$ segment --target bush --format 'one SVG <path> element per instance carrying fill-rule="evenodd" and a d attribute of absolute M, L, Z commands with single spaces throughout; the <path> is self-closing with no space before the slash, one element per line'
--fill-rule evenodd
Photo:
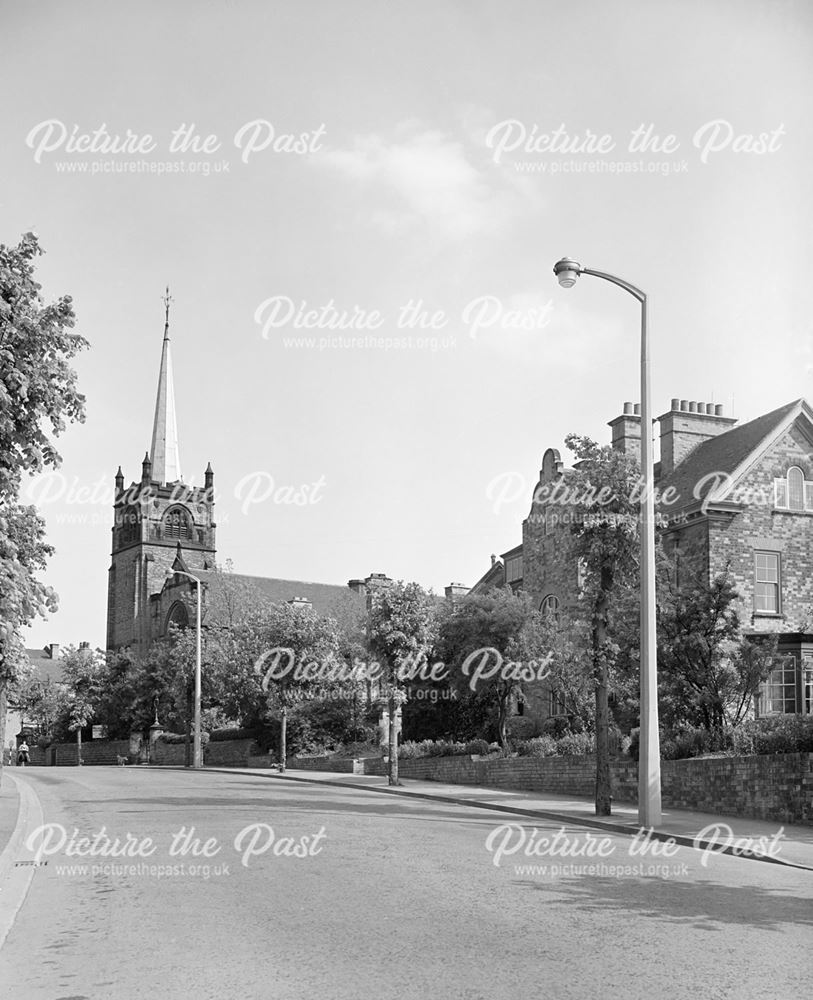
<path fill-rule="evenodd" d="M 572 755 L 577 756 L 595 753 L 595 736 L 591 733 L 581 732 L 579 733 L 568 733 L 562 736 L 557 742 L 557 754 L 562 755 Z"/>
<path fill-rule="evenodd" d="M 186 734 L 164 733 L 158 737 L 158 741 L 170 745 L 184 744 L 187 738 Z M 210 738 L 208 733 L 202 731 L 201 736 L 201 745 L 204 746 L 208 744 Z M 190 745 L 193 741 L 190 737 Z"/>
<path fill-rule="evenodd" d="M 789 715 L 747 721 L 732 732 L 730 752 L 735 755 L 766 754 L 813 752 L 813 722 L 799 716 Z"/>
<path fill-rule="evenodd" d="M 557 751 L 557 742 L 551 735 L 545 735 L 519 742 L 516 747 L 519 756 L 540 757 L 547 757 L 556 755 Z"/>
<path fill-rule="evenodd" d="M 209 739 L 213 742 L 247 739 L 255 739 L 256 732 L 254 728 L 233 727 L 213 730 L 209 734 Z"/>
<path fill-rule="evenodd" d="M 559 716 L 547 719 L 542 724 L 542 735 L 549 735 L 556 739 L 569 733 L 576 733 L 584 731 L 583 721 L 577 716 L 570 716 Z"/>
<path fill-rule="evenodd" d="M 485 754 L 489 752 L 489 744 L 484 740 L 476 740 L 466 743 L 441 740 L 434 741 L 430 740 L 418 741 L 405 741 L 399 748 L 399 759 L 410 759 L 430 757 L 460 756 L 470 754 Z"/>
<path fill-rule="evenodd" d="M 528 740 L 539 735 L 539 726 L 533 719 L 527 716 L 512 716 L 507 721 L 507 732 L 510 739 L 517 740 Z"/>
<path fill-rule="evenodd" d="M 583 733 L 566 733 L 557 739 L 550 735 L 544 735 L 520 742 L 516 748 L 520 756 L 542 757 L 571 755 L 578 756 L 595 753 L 595 742 L 593 734 Z"/>

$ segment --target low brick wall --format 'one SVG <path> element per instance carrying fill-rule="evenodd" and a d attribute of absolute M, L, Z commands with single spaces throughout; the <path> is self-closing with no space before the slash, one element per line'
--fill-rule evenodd
<path fill-rule="evenodd" d="M 215 766 L 227 766 L 248 767 L 250 758 L 258 753 L 255 741 L 251 739 L 224 741 L 211 741 L 202 748 L 204 765 Z M 186 748 L 184 743 L 165 744 L 159 738 L 151 748 L 150 757 L 150 764 L 182 766 L 186 763 Z"/>
<path fill-rule="evenodd" d="M 804 754 L 692 759 L 662 762 L 662 799 L 665 807 L 813 825 L 813 754 Z M 410 759 L 399 761 L 399 772 L 402 777 L 453 784 L 474 785 L 520 791 L 591 797 L 595 789 L 595 761 L 593 756 L 533 758 L 529 757 L 476 759 L 466 756 Z M 613 795 L 617 801 L 635 803 L 637 799 L 637 762 L 625 759 L 611 760 Z M 290 763 L 289 767 L 305 767 L 316 770 L 347 771 L 350 762 L 311 758 L 307 762 Z M 382 759 L 360 761 L 365 774 L 386 775 L 386 766 Z"/>
<path fill-rule="evenodd" d="M 94 740 L 83 742 L 81 747 L 82 761 L 85 766 L 104 765 L 117 765 L 117 756 L 128 756 L 130 749 L 130 740 L 113 741 Z M 77 766 L 77 744 L 73 742 L 62 744 L 54 744 L 44 750 L 36 745 L 30 748 L 30 763 L 35 766 L 53 765 L 60 766 Z"/>
<path fill-rule="evenodd" d="M 692 759 L 662 762 L 662 780 L 664 802 L 672 807 L 813 825 L 813 754 L 799 753 L 738 757 Z"/>
<path fill-rule="evenodd" d="M 353 758 L 333 759 L 322 757 L 303 757 L 298 756 L 288 759 L 286 766 L 289 770 L 293 769 L 312 770 L 354 774 L 375 773 L 364 769 L 364 765 L 370 762 L 363 761 L 355 762 Z"/>

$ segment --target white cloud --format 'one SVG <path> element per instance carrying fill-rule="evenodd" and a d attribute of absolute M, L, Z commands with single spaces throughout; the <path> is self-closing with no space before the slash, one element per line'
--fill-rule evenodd
<path fill-rule="evenodd" d="M 483 170 L 474 165 L 464 145 L 436 129 L 422 128 L 417 122 L 405 122 L 388 138 L 375 134 L 357 138 L 350 149 L 326 152 L 318 159 L 365 186 L 371 222 L 388 232 L 403 235 L 424 224 L 437 235 L 455 241 L 498 230 L 514 219 L 529 200 L 536 203 L 536 195 L 523 184 L 519 185 L 507 171 L 497 169 L 483 157 Z"/>

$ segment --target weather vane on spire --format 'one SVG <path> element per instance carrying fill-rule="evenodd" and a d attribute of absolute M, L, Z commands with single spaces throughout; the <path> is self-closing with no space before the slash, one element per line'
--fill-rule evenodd
<path fill-rule="evenodd" d="M 161 298 L 165 305 L 165 328 L 164 335 L 165 339 L 168 337 L 170 304 L 174 301 L 170 294 L 169 286 L 167 284 L 164 296 Z"/>

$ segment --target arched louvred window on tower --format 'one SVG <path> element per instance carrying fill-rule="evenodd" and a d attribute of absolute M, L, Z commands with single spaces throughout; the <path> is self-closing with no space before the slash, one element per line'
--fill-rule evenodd
<path fill-rule="evenodd" d="M 192 520 L 187 510 L 182 507 L 176 506 L 169 509 L 164 516 L 162 531 L 162 537 L 168 539 L 187 540 L 191 540 L 193 536 L 192 531 Z"/>
<path fill-rule="evenodd" d="M 189 616 L 187 606 L 181 601 L 176 601 L 171 607 L 168 613 L 165 625 L 165 633 L 169 631 L 169 627 L 173 624 L 184 629 L 189 626 Z"/>

